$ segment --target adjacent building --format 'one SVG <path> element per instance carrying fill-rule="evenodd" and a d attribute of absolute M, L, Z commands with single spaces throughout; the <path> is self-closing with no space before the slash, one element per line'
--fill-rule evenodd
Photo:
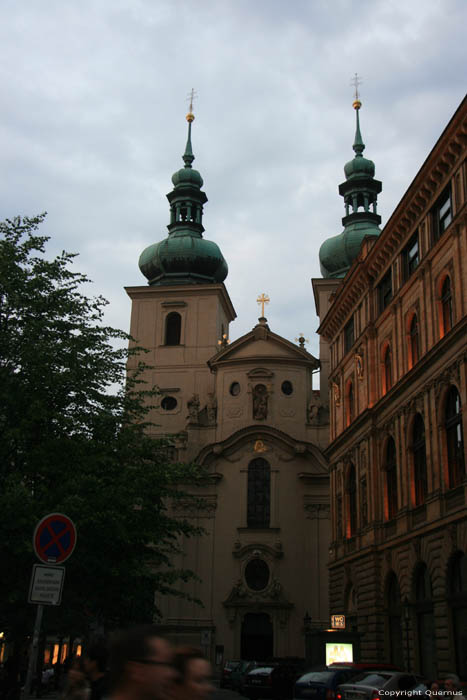
<path fill-rule="evenodd" d="M 361 657 L 368 661 L 389 661 L 432 678 L 454 670 L 467 680 L 467 484 L 464 436 L 467 432 L 466 386 L 467 326 L 467 173 L 466 164 L 467 100 L 462 102 L 384 228 L 380 229 L 376 203 L 382 184 L 374 178 L 374 164 L 363 156 L 364 147 L 359 124 L 360 101 L 355 102 L 357 125 L 354 147 L 355 156 L 345 167 L 346 180 L 339 188 L 346 207 L 343 233 L 325 242 L 319 252 L 323 279 L 312 280 L 319 320 L 321 370 L 329 369 L 330 443 L 325 453 L 330 469 L 332 528 L 329 564 L 330 614 L 346 614 L 347 630 L 359 633 Z"/>

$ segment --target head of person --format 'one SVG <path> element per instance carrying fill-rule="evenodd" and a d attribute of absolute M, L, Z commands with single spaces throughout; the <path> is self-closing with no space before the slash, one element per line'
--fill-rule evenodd
<path fill-rule="evenodd" d="M 123 698 L 126 696 L 143 700 L 161 700 L 166 698 L 176 674 L 173 667 L 173 651 L 171 645 L 159 635 L 157 628 L 152 625 L 144 625 L 121 632 L 114 637 L 110 649 L 109 678 L 110 696 Z"/>
<path fill-rule="evenodd" d="M 86 678 L 83 659 L 81 656 L 75 655 L 72 659 L 69 666 L 67 677 L 69 686 L 80 686 L 86 684 Z"/>
<path fill-rule="evenodd" d="M 459 689 L 460 685 L 459 680 L 459 676 L 453 673 L 447 675 L 444 680 L 444 689 L 450 693 L 453 693 Z"/>
<path fill-rule="evenodd" d="M 100 637 L 92 639 L 88 645 L 85 648 L 83 659 L 84 669 L 88 677 L 92 680 L 94 680 L 105 673 L 107 669 L 108 659 L 108 647 L 105 639 Z"/>
<path fill-rule="evenodd" d="M 213 689 L 211 678 L 212 671 L 211 666 L 201 651 L 195 648 L 187 647 L 179 647 L 175 651 L 173 663 L 176 674 L 175 682 L 173 686 L 173 695 L 176 700 L 206 700 Z"/>

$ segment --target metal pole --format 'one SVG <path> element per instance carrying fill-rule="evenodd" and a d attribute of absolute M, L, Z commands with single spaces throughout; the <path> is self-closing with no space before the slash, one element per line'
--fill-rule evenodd
<path fill-rule="evenodd" d="M 409 635 L 409 617 L 407 616 L 405 620 L 406 628 L 406 636 L 407 656 L 407 672 L 411 673 L 410 660 L 410 656 Z"/>
<path fill-rule="evenodd" d="M 44 606 L 40 603 L 37 607 L 37 610 L 32 642 L 29 659 L 26 679 L 22 695 L 22 700 L 26 700 L 29 696 L 33 674 L 36 667 L 39 638 Z"/>

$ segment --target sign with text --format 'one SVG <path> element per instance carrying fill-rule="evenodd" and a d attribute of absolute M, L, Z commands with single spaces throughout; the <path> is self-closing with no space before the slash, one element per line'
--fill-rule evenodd
<path fill-rule="evenodd" d="M 331 628 L 334 629 L 345 629 L 346 625 L 346 622 L 345 615 L 332 615 L 331 618 Z"/>
<path fill-rule="evenodd" d="M 65 567 L 45 566 L 37 564 L 33 566 L 28 602 L 43 605 L 60 605 L 65 574 Z"/>

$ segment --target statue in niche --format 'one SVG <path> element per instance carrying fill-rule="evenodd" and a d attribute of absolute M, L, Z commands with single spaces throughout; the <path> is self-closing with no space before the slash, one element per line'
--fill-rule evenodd
<path fill-rule="evenodd" d="M 268 406 L 268 394 L 266 386 L 262 384 L 259 384 L 254 387 L 253 394 L 253 418 L 257 420 L 263 420 L 267 418 Z"/>
<path fill-rule="evenodd" d="M 190 422 L 198 422 L 198 414 L 200 406 L 199 395 L 194 393 L 191 398 L 187 403 L 189 415 L 188 417 Z"/>
<path fill-rule="evenodd" d="M 213 424 L 216 422 L 217 410 L 217 400 L 214 393 L 209 392 L 208 395 L 208 399 L 206 409 L 207 407 L 207 414 L 208 424 Z"/>

